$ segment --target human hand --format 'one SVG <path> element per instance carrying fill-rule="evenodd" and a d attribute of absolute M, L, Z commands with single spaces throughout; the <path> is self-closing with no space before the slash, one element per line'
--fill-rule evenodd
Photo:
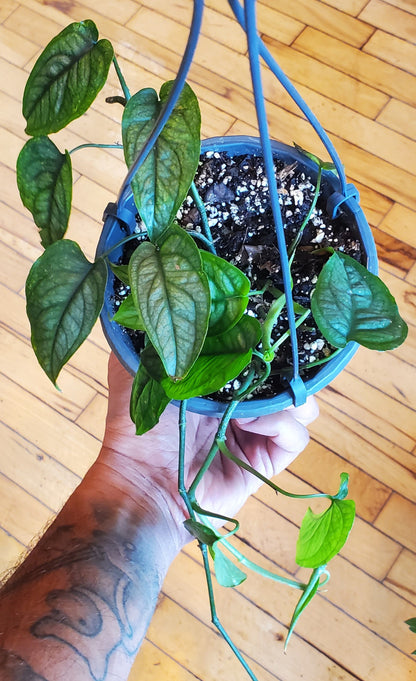
<path fill-rule="evenodd" d="M 186 515 L 184 505 L 178 493 L 178 450 L 179 442 L 178 427 L 179 409 L 172 404 L 168 405 L 159 422 L 152 430 L 139 437 L 135 436 L 135 429 L 129 415 L 129 403 L 132 379 L 112 354 L 109 363 L 109 401 L 106 428 L 100 460 L 118 471 L 125 479 L 141 488 L 145 487 L 150 495 L 152 489 L 163 494 L 183 543 L 191 537 L 181 528 Z M 301 407 L 288 409 L 277 413 L 252 419 L 235 419 L 231 421 L 227 430 L 227 446 L 233 454 L 268 478 L 278 474 L 306 447 L 309 438 L 306 426 L 316 418 L 319 409 L 313 396 Z M 234 516 L 250 495 L 260 487 L 261 481 L 219 452 L 197 488 L 196 497 L 200 507 L 225 516 Z M 206 456 L 217 431 L 219 419 L 187 412 L 185 467 L 185 482 L 188 487 L 192 482 Z"/>

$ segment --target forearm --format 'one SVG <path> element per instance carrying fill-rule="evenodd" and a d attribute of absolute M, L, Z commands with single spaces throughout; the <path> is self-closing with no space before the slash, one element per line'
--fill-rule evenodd
<path fill-rule="evenodd" d="M 94 465 L 33 551 L 0 591 L 0 680 L 5 681 L 55 681 L 61 678 L 73 678 L 81 681 L 122 679 L 126 678 L 151 618 L 165 574 L 180 546 L 168 508 L 159 492 L 146 483 L 138 489 L 136 484 L 120 483 L 115 472 L 100 463 Z"/>

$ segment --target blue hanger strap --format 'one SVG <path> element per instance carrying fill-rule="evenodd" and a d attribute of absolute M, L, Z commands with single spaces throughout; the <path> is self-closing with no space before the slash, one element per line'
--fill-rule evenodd
<path fill-rule="evenodd" d="M 149 136 L 127 174 L 119 193 L 118 202 L 120 203 L 124 193 L 128 188 L 134 176 L 139 168 L 143 163 L 150 152 L 167 121 L 177 101 L 184 86 L 193 58 L 198 41 L 201 27 L 204 7 L 204 0 L 194 0 L 193 14 L 189 36 L 182 60 L 171 92 L 165 105 L 161 111 Z"/>
<path fill-rule="evenodd" d="M 329 214 L 333 220 L 338 214 L 339 209 L 342 204 L 346 204 L 353 214 L 361 213 L 361 208 L 359 204 L 359 193 L 355 186 L 351 183 L 346 184 L 346 190 L 345 195 L 339 192 L 335 192 L 329 196 L 326 206 L 328 214 Z"/>
<path fill-rule="evenodd" d="M 291 336 L 291 342 L 293 366 L 293 379 L 299 378 L 299 365 L 297 335 L 292 294 L 292 284 L 287 249 L 276 181 L 272 149 L 268 130 L 268 126 L 264 100 L 260 66 L 259 44 L 256 23 L 255 0 L 245 0 L 245 15 L 247 30 L 248 49 L 253 89 L 266 173 L 276 231 L 277 240 L 279 251 L 288 318 L 289 328 Z"/>
<path fill-rule="evenodd" d="M 318 120 L 305 101 L 267 49 L 262 40 L 258 36 L 259 48 L 259 53 L 267 65 L 298 106 L 314 129 L 326 148 L 336 168 L 341 184 L 342 193 L 346 194 L 347 188 L 346 178 L 344 168 L 336 149 Z M 247 21 L 242 8 L 238 0 L 228 0 L 231 8 L 237 20 L 245 32 L 247 32 Z"/>

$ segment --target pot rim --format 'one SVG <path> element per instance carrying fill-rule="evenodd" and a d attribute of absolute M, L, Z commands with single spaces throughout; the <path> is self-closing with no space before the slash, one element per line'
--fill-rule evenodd
<path fill-rule="evenodd" d="M 110 321 L 113 311 L 110 307 L 110 296 L 112 295 L 114 275 L 110 272 L 108 278 L 104 305 L 100 317 L 104 333 L 110 346 L 124 367 L 134 376 L 139 365 L 139 358 L 127 333 L 115 322 Z M 130 186 L 123 194 L 116 210 L 104 213 L 104 226 L 97 246 L 96 257 L 102 255 L 108 248 L 108 242 L 114 232 L 119 231 L 117 241 L 125 235 L 122 224 L 130 226 L 135 224 L 135 215 L 137 211 Z M 322 365 L 314 377 L 303 380 L 305 388 L 305 397 L 316 393 L 330 383 L 350 361 L 358 348 L 357 342 L 349 342 L 345 348 L 333 359 Z M 254 417 L 279 411 L 294 405 L 294 395 L 289 387 L 278 395 L 271 397 L 244 401 L 237 406 L 233 414 L 234 418 Z M 201 151 L 228 151 L 235 155 L 253 152 L 262 153 L 260 139 L 256 137 L 238 135 L 207 138 L 201 142 Z M 345 205 L 346 211 L 351 213 L 351 217 L 356 223 L 367 258 L 367 269 L 376 275 L 378 269 L 378 259 L 373 235 L 359 203 L 356 199 L 352 204 L 346 200 Z M 313 178 L 317 172 L 315 163 L 295 148 L 280 142 L 272 141 L 272 149 L 285 159 L 297 160 Z M 188 399 L 187 410 L 214 417 L 221 417 L 228 404 L 201 397 Z M 323 171 L 323 179 L 332 186 L 334 194 L 340 193 L 340 183 L 338 178 L 332 171 Z M 114 256 L 119 257 L 120 253 L 116 251 Z"/>

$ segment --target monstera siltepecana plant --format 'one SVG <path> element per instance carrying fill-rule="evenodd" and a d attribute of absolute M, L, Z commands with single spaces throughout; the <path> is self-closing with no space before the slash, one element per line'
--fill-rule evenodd
<path fill-rule="evenodd" d="M 163 83 L 159 93 L 148 87 L 131 96 L 109 40 L 100 39 L 93 21 L 73 22 L 49 43 L 30 72 L 22 101 L 29 137 L 17 160 L 17 181 L 23 204 L 32 212 L 45 251 L 31 268 L 26 285 L 27 311 L 31 326 L 32 345 L 40 364 L 54 385 L 63 366 L 89 334 L 104 306 L 104 325 L 121 329 L 116 351 L 122 361 L 124 350 L 134 357 L 125 363 L 135 375 L 129 409 L 139 435 L 154 427 L 170 400 L 180 401 L 182 425 L 191 400 L 202 398 L 210 413 L 221 414 L 221 422 L 205 462 L 188 489 L 181 490 L 189 511 L 188 530 L 199 540 L 209 580 L 208 552 L 213 560 L 218 582 L 233 587 L 246 578 L 229 554 L 249 568 L 257 569 L 228 540 L 239 524 L 230 518 L 235 529 L 225 535 L 216 529 L 196 502 L 195 489 L 218 451 L 248 468 L 227 449 L 226 426 L 244 402 L 254 414 L 265 401 L 269 412 L 286 405 L 291 399 L 287 386 L 294 364 L 285 350 L 297 336 L 302 337 L 300 374 L 311 380 L 310 393 L 322 386 L 321 373 L 353 341 L 377 350 L 390 350 L 404 341 L 407 330 L 391 294 L 378 277 L 366 268 L 366 247 L 352 217 L 344 212 L 338 232 L 323 219 L 324 208 L 338 181 L 333 166 L 300 149 L 276 148 L 276 176 L 285 222 L 289 264 L 291 268 L 293 299 L 282 290 L 279 254 L 266 223 L 271 222 L 267 181 L 262 174 L 260 151 L 239 147 L 235 153 L 205 141 L 201 155 L 199 100 L 186 83 L 155 143 L 131 180 L 131 193 L 124 191 L 117 205 L 110 207 L 95 261 L 90 263 L 76 242 L 66 237 L 72 198 L 72 154 L 87 146 L 120 147 L 130 168 L 147 142 L 174 87 L 174 82 Z M 354 521 L 354 502 L 348 498 L 348 475 L 342 474 L 339 490 L 334 494 L 320 494 L 328 499 L 328 509 L 317 516 L 309 509 L 301 526 L 296 553 L 297 564 L 313 570 L 307 584 L 268 574 L 274 579 L 302 591 L 289 628 L 288 639 L 299 616 L 326 578 L 328 561 L 342 548 Z M 122 105 L 122 144 L 83 145 L 62 152 L 50 137 L 86 112 L 104 85 L 113 63 L 123 93 L 108 100 Z M 313 263 L 309 284 L 305 291 L 304 263 Z M 177 466 L 182 467 L 184 442 L 182 429 Z M 273 392 L 287 395 L 280 407 L 273 400 Z M 287 492 L 250 469 L 276 491 Z M 351 240 L 345 243 L 340 236 L 345 226 Z M 124 292 L 115 307 L 116 291 Z M 249 228 L 247 211 L 254 220 Z M 326 236 L 332 230 L 332 243 Z"/>

